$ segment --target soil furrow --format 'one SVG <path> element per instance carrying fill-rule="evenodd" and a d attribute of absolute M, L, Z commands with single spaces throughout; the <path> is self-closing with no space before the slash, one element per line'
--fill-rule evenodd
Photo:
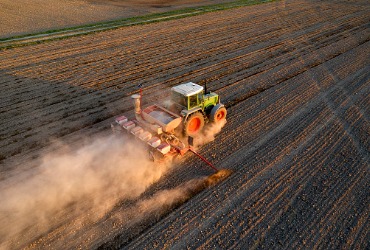
<path fill-rule="evenodd" d="M 28 170 L 37 169 L 43 155 L 57 150 L 60 146 L 52 144 L 50 138 L 75 146 L 86 137 L 94 137 L 107 133 L 112 117 L 123 113 L 133 117 L 131 95 L 138 92 L 137 84 L 143 84 L 144 94 L 143 106 L 167 98 L 170 87 L 188 81 L 207 84 L 209 89 L 218 93 L 228 109 L 228 121 L 216 139 L 197 150 L 218 167 L 233 170 L 233 174 L 217 185 L 201 191 L 185 202 L 139 218 L 127 209 L 164 191 L 173 189 L 188 181 L 209 175 L 212 171 L 193 155 L 186 155 L 161 179 L 129 204 L 120 201 L 106 215 L 95 221 L 89 219 L 98 209 L 87 201 L 81 201 L 82 209 L 78 214 L 63 210 L 50 219 L 54 226 L 41 235 L 30 228 L 22 231 L 25 240 L 9 239 L 17 246 L 28 248 L 113 248 L 138 249 L 161 248 L 279 249 L 298 248 L 336 249 L 345 248 L 366 248 L 368 244 L 369 210 L 368 166 L 370 161 L 369 88 L 369 60 L 364 56 L 370 53 L 369 8 L 365 1 L 330 1 L 301 0 L 297 1 L 280 1 L 263 5 L 237 8 L 182 19 L 123 28 L 68 39 L 0 51 L 0 78 L 0 139 L 0 181 L 4 183 L 11 177 Z M 129 216 L 128 224 L 119 216 Z"/>

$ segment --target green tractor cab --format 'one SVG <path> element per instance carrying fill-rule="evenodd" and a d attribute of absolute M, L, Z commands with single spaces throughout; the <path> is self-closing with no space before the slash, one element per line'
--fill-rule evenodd
<path fill-rule="evenodd" d="M 191 82 L 183 84 L 171 88 L 172 96 L 172 102 L 176 105 L 181 109 L 180 114 L 183 118 L 183 131 L 185 135 L 190 136 L 196 136 L 203 128 L 206 123 L 210 122 L 215 123 L 219 123 L 223 122 L 226 118 L 227 111 L 223 104 L 220 103 L 219 95 L 213 92 L 205 92 L 203 86 Z"/>

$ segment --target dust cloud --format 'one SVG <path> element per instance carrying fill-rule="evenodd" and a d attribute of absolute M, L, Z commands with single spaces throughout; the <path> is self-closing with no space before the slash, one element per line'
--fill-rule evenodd
<path fill-rule="evenodd" d="M 205 188 L 204 184 L 205 184 L 206 177 L 193 179 L 177 186 L 175 188 L 163 190 L 157 192 L 150 197 L 139 201 L 129 208 L 124 209 L 124 213 L 127 216 L 122 216 L 122 214 L 118 213 L 115 214 L 116 219 L 127 227 L 131 227 L 137 223 L 142 223 L 142 221 L 148 218 L 152 218 L 157 219 L 161 216 L 167 213 L 171 210 L 176 206 L 181 204 L 185 202 L 197 193 Z M 128 221 L 127 218 L 134 218 Z M 128 216 L 128 214 L 132 213 L 132 216 Z"/>
<path fill-rule="evenodd" d="M 0 225 L 0 249 L 9 249 L 29 247 L 37 242 L 50 241 L 57 248 L 63 248 L 66 240 L 65 235 L 78 232 L 80 241 L 89 230 L 101 235 L 106 235 L 106 231 L 113 230 L 111 226 L 103 226 L 115 219 L 117 233 L 121 234 L 126 228 L 126 234 L 134 233 L 135 225 L 142 224 L 147 220 L 158 218 L 167 213 L 176 206 L 185 202 L 193 196 L 214 182 L 207 178 L 191 180 L 173 189 L 159 191 L 149 198 L 139 198 L 149 186 L 158 181 L 171 167 L 171 163 L 152 163 L 147 156 L 147 150 L 135 141 L 130 141 L 121 137 L 110 136 L 102 138 L 87 140 L 81 147 L 73 148 L 65 145 L 59 146 L 59 150 L 49 153 L 42 157 L 40 166 L 0 182 Z M 226 122 L 219 124 L 208 124 L 202 134 L 195 142 L 198 147 L 213 140 Z M 74 245 L 82 243 L 73 236 L 69 236 Z M 129 201 L 130 206 L 120 206 L 124 201 Z M 81 247 L 93 246 L 93 242 L 87 243 Z"/>
<path fill-rule="evenodd" d="M 57 152 L 48 154 L 43 157 L 41 165 L 36 169 L 31 170 L 22 176 L 17 176 L 0 183 L 0 194 L 1 198 L 0 209 L 0 249 L 17 248 L 25 247 L 39 236 L 48 232 L 61 224 L 79 217 L 80 222 L 98 220 L 120 200 L 136 198 L 145 191 L 147 187 L 160 179 L 170 168 L 169 164 L 156 165 L 147 159 L 147 152 L 134 143 L 113 136 L 89 141 L 76 150 L 66 146 Z M 90 209 L 93 213 L 87 213 Z"/>
<path fill-rule="evenodd" d="M 218 183 L 229 176 L 230 172 L 222 171 L 224 172 L 217 173 L 210 176 L 192 179 L 173 188 L 156 192 L 153 196 L 139 201 L 129 208 L 125 208 L 120 211 L 116 211 L 114 215 L 111 218 L 115 225 L 120 225 L 120 229 L 115 233 L 120 236 L 118 241 L 121 246 L 127 243 L 138 235 L 144 229 L 140 226 L 144 224 L 149 225 L 155 222 L 172 211 L 177 207 L 181 205 L 205 189 Z M 108 240 L 107 242 L 101 245 L 99 249 L 111 249 L 118 248 L 116 244 L 117 241 L 112 241 Z M 96 229 L 97 230 L 96 234 L 101 235 L 105 235 L 104 226 Z M 108 230 L 112 230 L 110 226 Z"/>
<path fill-rule="evenodd" d="M 221 130 L 225 125 L 226 123 L 226 119 L 223 120 L 217 123 L 210 123 L 205 126 L 200 136 L 197 137 L 194 142 L 196 148 L 200 148 L 199 147 L 208 143 L 215 140 L 215 137 Z"/>
<path fill-rule="evenodd" d="M 151 197 L 140 201 L 133 206 L 129 211 L 135 214 L 135 220 L 131 220 L 129 224 L 132 224 L 142 222 L 143 219 L 153 217 L 158 218 L 164 214 L 171 210 L 175 207 L 180 205 L 184 203 L 195 195 L 207 188 L 213 186 L 217 184 L 221 181 L 225 179 L 233 173 L 229 170 L 224 169 L 217 172 L 209 176 L 192 179 L 173 188 L 172 189 L 162 190 L 156 193 Z M 121 220 L 127 216 L 120 216 Z"/>

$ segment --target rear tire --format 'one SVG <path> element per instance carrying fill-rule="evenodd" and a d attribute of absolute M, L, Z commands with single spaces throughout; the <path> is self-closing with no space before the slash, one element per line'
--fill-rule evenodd
<path fill-rule="evenodd" d="M 212 108 L 210 115 L 210 121 L 216 123 L 218 123 L 224 121 L 226 118 L 227 112 L 226 108 L 222 105 L 220 104 L 218 104 Z"/>
<path fill-rule="evenodd" d="M 197 112 L 190 115 L 189 116 L 185 124 L 184 125 L 184 132 L 185 136 L 189 136 L 193 137 L 197 135 L 203 128 L 205 123 L 203 115 L 199 112 Z"/>

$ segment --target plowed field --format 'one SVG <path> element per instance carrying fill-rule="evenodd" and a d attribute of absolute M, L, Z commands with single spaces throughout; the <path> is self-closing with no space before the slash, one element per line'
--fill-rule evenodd
<path fill-rule="evenodd" d="M 218 167 L 232 170 L 233 174 L 223 182 L 175 202 L 151 208 L 137 218 L 135 203 L 119 204 L 108 214 L 93 223 L 85 219 L 95 210 L 74 217 L 67 215 L 48 231 L 25 239 L 15 235 L 12 239 L 4 238 L 0 230 L 0 241 L 7 241 L 11 248 L 116 248 L 139 249 L 167 248 L 242 249 L 369 249 L 369 231 L 370 101 L 370 6 L 367 1 L 300 1 L 283 1 L 210 13 L 193 17 L 139 26 L 127 27 L 64 40 L 0 51 L 0 129 L 1 187 L 20 174 L 37 168 L 41 156 L 58 148 L 52 141 L 57 140 L 74 146 L 87 137 L 92 137 L 109 132 L 109 125 L 115 115 L 132 112 L 131 95 L 138 92 L 137 85 L 144 84 L 144 105 L 166 98 L 170 86 L 189 81 L 207 84 L 209 89 L 218 93 L 228 109 L 227 123 L 215 140 L 198 151 Z M 164 190 L 171 190 L 213 173 L 194 156 L 190 155 L 183 158 L 162 178 L 143 193 L 135 202 L 145 201 Z M 117 218 L 130 218 L 124 223 Z"/>
<path fill-rule="evenodd" d="M 186 7 L 202 6 L 219 3 L 230 2 L 234 0 L 20 0 L 16 1 L 8 0 L 1 0 L 0 5 L 0 39 L 15 36 L 63 28 L 125 18 L 180 9 Z"/>

